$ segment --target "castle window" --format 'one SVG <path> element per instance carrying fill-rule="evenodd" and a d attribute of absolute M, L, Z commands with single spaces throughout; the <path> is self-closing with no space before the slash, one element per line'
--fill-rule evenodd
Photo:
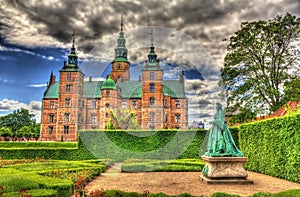
<path fill-rule="evenodd" d="M 110 91 L 106 91 L 106 97 L 109 97 L 110 95 Z"/>
<path fill-rule="evenodd" d="M 122 69 L 121 68 L 120 62 L 118 65 L 118 70 Z"/>
<path fill-rule="evenodd" d="M 70 92 L 71 90 L 71 86 L 72 85 L 68 84 L 66 86 L 66 92 Z"/>
<path fill-rule="evenodd" d="M 64 117 L 65 122 L 69 122 L 70 120 L 70 113 L 66 113 L 65 112 Z"/>
<path fill-rule="evenodd" d="M 175 103 L 176 108 L 180 108 L 180 100 L 176 100 Z"/>
<path fill-rule="evenodd" d="M 152 112 L 150 114 L 150 122 L 154 122 L 155 114 L 156 113 Z"/>
<path fill-rule="evenodd" d="M 151 97 L 150 100 L 150 106 L 154 106 L 155 102 L 155 98 Z"/>
<path fill-rule="evenodd" d="M 109 103 L 107 103 L 105 104 L 106 108 L 109 108 L 110 107 Z"/>
<path fill-rule="evenodd" d="M 64 125 L 64 134 L 69 134 L 69 125 Z"/>
<path fill-rule="evenodd" d="M 150 80 L 154 80 L 154 75 L 155 77 L 154 73 L 155 72 L 150 72 Z"/>
<path fill-rule="evenodd" d="M 164 118 L 164 122 L 168 122 L 168 114 L 165 114 Z"/>
<path fill-rule="evenodd" d="M 69 80 L 70 82 L 71 78 L 71 73 L 67 73 L 67 80 Z"/>
<path fill-rule="evenodd" d="M 65 101 L 65 107 L 70 107 L 70 98 L 66 98 Z"/>
<path fill-rule="evenodd" d="M 49 114 L 49 121 L 50 123 L 54 123 L 54 114 Z"/>
<path fill-rule="evenodd" d="M 96 100 L 93 100 L 92 103 L 92 108 L 95 109 L 96 109 L 97 105 Z"/>
<path fill-rule="evenodd" d="M 132 108 L 136 109 L 137 107 L 137 102 L 138 101 L 134 100 L 132 102 Z"/>
<path fill-rule="evenodd" d="M 50 101 L 50 109 L 54 109 L 55 107 L 55 101 Z"/>
<path fill-rule="evenodd" d="M 105 113 L 106 118 L 110 117 L 109 116 L 108 112 Z"/>
<path fill-rule="evenodd" d="M 82 100 L 81 103 L 81 108 L 84 108 L 84 100 Z"/>
<path fill-rule="evenodd" d="M 122 108 L 125 109 L 127 108 L 127 102 L 126 101 L 122 101 Z"/>
<path fill-rule="evenodd" d="M 97 115 L 96 114 L 92 114 L 91 117 L 91 121 L 92 123 L 96 123 L 97 121 Z"/>
<path fill-rule="evenodd" d="M 164 105 L 166 108 L 168 104 L 168 100 L 166 99 L 164 99 Z"/>
<path fill-rule="evenodd" d="M 178 123 L 180 122 L 180 114 L 175 114 L 175 122 Z"/>
<path fill-rule="evenodd" d="M 155 84 L 151 83 L 150 86 L 150 92 L 154 92 L 155 90 Z"/>
<path fill-rule="evenodd" d="M 48 134 L 53 134 L 54 127 L 52 126 L 48 126 Z"/>

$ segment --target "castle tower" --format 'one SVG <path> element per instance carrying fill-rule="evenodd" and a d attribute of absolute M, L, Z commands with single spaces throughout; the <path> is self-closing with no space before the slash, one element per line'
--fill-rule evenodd
<path fill-rule="evenodd" d="M 123 18 L 123 14 L 121 17 L 121 26 L 119 34 L 119 38 L 117 40 L 117 48 L 115 48 L 115 57 L 113 61 L 112 62 L 112 66 L 111 77 L 116 83 L 119 79 L 119 81 L 130 80 L 130 63 L 127 58 L 127 54 L 128 52 L 126 46 L 126 39 L 124 38 L 123 25 L 124 25 Z"/>
<path fill-rule="evenodd" d="M 162 82 L 163 78 L 163 71 L 160 66 L 155 53 L 155 48 L 153 45 L 153 34 L 151 31 L 151 42 L 150 51 L 148 55 L 148 60 L 142 70 L 142 118 L 141 129 L 159 129 L 163 128 L 163 116 L 164 112 L 163 103 L 163 86 Z"/>
<path fill-rule="evenodd" d="M 57 130 L 56 135 L 56 140 L 60 139 L 64 141 L 74 141 L 78 138 L 77 133 L 79 124 L 78 119 L 79 121 L 81 115 L 80 101 L 82 97 L 83 93 L 84 75 L 80 68 L 78 66 L 78 58 L 76 54 L 75 43 L 75 34 L 73 30 L 72 39 L 72 45 L 70 54 L 68 56 L 68 63 L 64 62 L 63 68 L 59 71 L 60 73 L 58 95 L 57 120 L 56 125 Z"/>
<path fill-rule="evenodd" d="M 102 114 L 102 117 L 100 121 L 100 127 L 104 129 L 111 118 L 111 111 L 113 111 L 115 113 L 118 106 L 118 94 L 117 90 L 116 85 L 113 79 L 112 79 L 109 74 L 107 78 L 103 83 L 101 89 L 101 99 L 100 114 Z"/>

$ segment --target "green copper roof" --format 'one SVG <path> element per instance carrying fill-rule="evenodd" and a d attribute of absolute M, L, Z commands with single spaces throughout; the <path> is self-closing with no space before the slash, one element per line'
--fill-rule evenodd
<path fill-rule="evenodd" d="M 128 62 L 128 59 L 124 57 L 115 57 L 113 61 L 114 62 Z"/>
<path fill-rule="evenodd" d="M 121 90 L 121 97 L 124 98 L 141 98 L 142 96 L 142 83 L 139 81 L 121 81 L 123 82 L 118 82 L 117 85 Z"/>
<path fill-rule="evenodd" d="M 114 81 L 114 79 L 113 81 L 109 75 L 108 78 L 104 81 L 102 85 L 101 90 L 104 89 L 116 89 L 116 85 Z"/>
<path fill-rule="evenodd" d="M 156 66 L 156 63 L 148 63 L 148 66 L 144 66 L 142 70 L 142 71 L 145 70 L 163 70 L 161 68 Z"/>
<path fill-rule="evenodd" d="M 103 81 L 94 81 L 88 82 L 90 81 L 86 81 L 84 82 L 83 97 L 90 98 L 101 98 L 101 87 L 103 83 Z"/>
<path fill-rule="evenodd" d="M 59 84 L 60 83 L 56 82 L 50 85 L 50 86 L 46 91 L 44 95 L 44 98 L 58 98 L 58 94 Z"/>
<path fill-rule="evenodd" d="M 64 68 L 63 67 L 60 71 L 59 69 L 60 73 L 61 71 L 68 72 L 82 72 L 80 68 L 78 66 L 76 69 L 75 65 L 70 65 L 69 63 L 68 67 Z"/>
<path fill-rule="evenodd" d="M 121 90 L 121 97 L 124 98 L 142 98 L 142 85 L 141 81 L 121 81 L 123 82 L 118 82 L 117 85 Z M 179 80 L 165 80 L 167 81 L 163 81 L 163 93 L 168 95 L 173 98 L 186 98 L 183 86 Z M 104 85 L 105 82 L 101 81 L 94 81 L 90 82 L 86 81 L 84 82 L 83 97 L 90 98 L 101 98 L 101 90 Z M 47 91 L 45 93 L 44 98 L 58 98 L 58 94 L 59 84 L 58 82 L 53 83 L 55 84 L 51 84 Z"/>
<path fill-rule="evenodd" d="M 183 84 L 178 80 L 165 80 L 167 81 L 163 81 L 163 93 L 168 95 L 173 98 L 183 98 L 187 97 L 185 95 Z"/>

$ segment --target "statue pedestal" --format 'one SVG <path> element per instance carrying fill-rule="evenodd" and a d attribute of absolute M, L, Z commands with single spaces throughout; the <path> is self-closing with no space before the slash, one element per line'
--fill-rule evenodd
<path fill-rule="evenodd" d="M 203 183 L 210 184 L 253 184 L 253 181 L 251 180 L 246 179 L 248 175 L 243 166 L 243 164 L 247 161 L 247 157 L 214 157 L 204 156 L 205 155 L 201 156 L 202 160 L 205 161 L 205 167 L 203 168 L 208 168 L 207 171 L 207 175 L 200 175 L 200 179 Z"/>

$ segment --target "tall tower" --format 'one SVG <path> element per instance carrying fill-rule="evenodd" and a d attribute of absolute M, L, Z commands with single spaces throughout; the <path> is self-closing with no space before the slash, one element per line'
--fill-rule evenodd
<path fill-rule="evenodd" d="M 163 71 L 160 66 L 155 53 L 153 43 L 153 33 L 151 30 L 151 42 L 150 51 L 148 55 L 148 60 L 142 70 L 142 120 L 141 129 L 159 129 L 163 128 L 163 116 L 164 112 L 163 103 L 163 86 L 162 82 L 163 78 Z"/>
<path fill-rule="evenodd" d="M 78 58 L 76 54 L 75 43 L 75 33 L 73 30 L 72 39 L 72 45 L 70 54 L 68 56 L 68 63 L 64 62 L 64 66 L 60 71 L 59 87 L 58 92 L 58 107 L 57 128 L 56 139 L 58 140 L 60 139 L 66 141 L 74 141 L 77 139 L 78 123 L 79 116 L 81 115 L 79 103 L 83 94 L 84 75 L 81 70 L 78 66 Z"/>
<path fill-rule="evenodd" d="M 119 80 L 130 80 L 130 63 L 127 58 L 127 54 L 128 52 L 126 46 L 126 39 L 124 38 L 123 25 L 124 27 L 123 16 L 122 14 L 121 19 L 121 23 L 120 27 L 119 37 L 117 40 L 117 48 L 115 48 L 115 57 L 113 61 L 112 62 L 112 70 L 110 75 L 112 79 L 116 82 Z"/>

